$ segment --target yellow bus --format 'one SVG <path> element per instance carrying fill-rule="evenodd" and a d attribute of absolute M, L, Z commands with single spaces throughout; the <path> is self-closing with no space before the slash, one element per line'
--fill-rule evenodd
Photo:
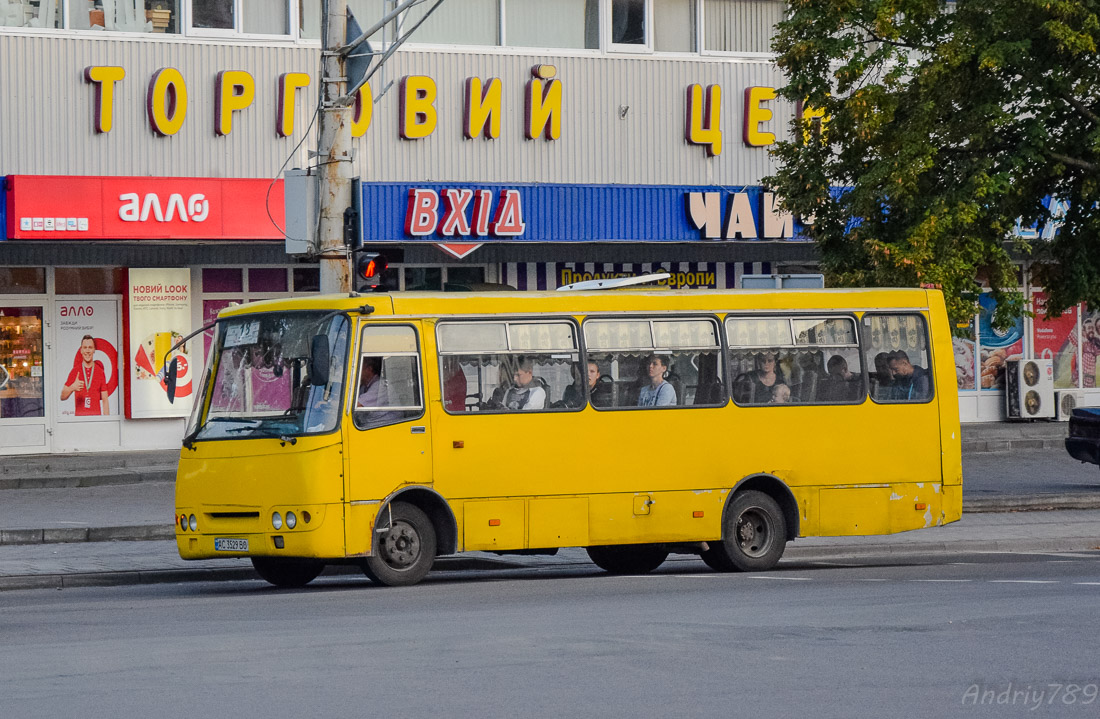
<path fill-rule="evenodd" d="M 639 291 L 592 292 L 409 293 L 281 299 L 233 307 L 221 311 L 181 451 L 176 488 L 176 538 L 182 558 L 249 557 L 262 578 L 278 586 L 305 586 L 328 564 L 355 564 L 382 586 L 420 582 L 438 556 L 462 552 L 551 553 L 562 547 L 583 547 L 598 566 L 611 573 L 643 573 L 657 568 L 671 553 L 695 553 L 717 571 L 762 571 L 776 566 L 788 541 L 807 536 L 873 535 L 940 526 L 961 517 L 960 431 L 952 343 L 942 295 L 934 290 Z"/>

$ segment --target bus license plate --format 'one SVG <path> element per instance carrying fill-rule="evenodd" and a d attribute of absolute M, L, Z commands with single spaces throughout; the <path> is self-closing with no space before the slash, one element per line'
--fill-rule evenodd
<path fill-rule="evenodd" d="M 215 538 L 214 547 L 216 551 L 247 552 L 249 548 L 248 539 L 242 538 Z"/>

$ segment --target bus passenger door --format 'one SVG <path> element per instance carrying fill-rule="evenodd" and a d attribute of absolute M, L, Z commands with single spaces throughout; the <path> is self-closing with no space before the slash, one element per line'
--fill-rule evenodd
<path fill-rule="evenodd" d="M 404 485 L 429 485 L 433 482 L 429 419 L 425 409 L 424 387 L 418 327 L 410 324 L 390 324 L 364 323 L 354 365 L 350 373 L 353 388 L 348 397 L 350 410 L 347 414 L 347 498 L 353 514 L 356 506 L 375 506 L 370 512 L 372 518 L 379 502 Z M 349 547 L 352 539 L 349 528 Z"/>

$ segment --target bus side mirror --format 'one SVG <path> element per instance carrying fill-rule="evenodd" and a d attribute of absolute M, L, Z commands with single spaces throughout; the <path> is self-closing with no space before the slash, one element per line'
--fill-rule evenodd
<path fill-rule="evenodd" d="M 312 386 L 323 386 L 327 384 L 330 371 L 330 355 L 327 335 L 316 335 L 312 337 L 308 375 Z"/>
<path fill-rule="evenodd" d="M 174 403 L 177 385 L 178 371 L 178 358 L 173 357 L 168 367 L 165 380 L 166 384 L 167 397 L 170 403 Z"/>

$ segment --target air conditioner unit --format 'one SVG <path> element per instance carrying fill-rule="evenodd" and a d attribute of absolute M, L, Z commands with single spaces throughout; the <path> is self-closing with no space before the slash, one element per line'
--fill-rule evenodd
<path fill-rule="evenodd" d="M 1055 417 L 1056 412 L 1053 382 L 1053 361 L 1048 359 L 1023 359 L 1006 361 L 1006 413 L 1009 419 L 1050 419 Z"/>
<path fill-rule="evenodd" d="M 1055 419 L 1059 421 L 1068 421 L 1073 409 L 1080 406 L 1086 406 L 1088 401 L 1084 390 L 1073 389 L 1069 390 L 1059 390 L 1055 392 L 1056 408 Z"/>

